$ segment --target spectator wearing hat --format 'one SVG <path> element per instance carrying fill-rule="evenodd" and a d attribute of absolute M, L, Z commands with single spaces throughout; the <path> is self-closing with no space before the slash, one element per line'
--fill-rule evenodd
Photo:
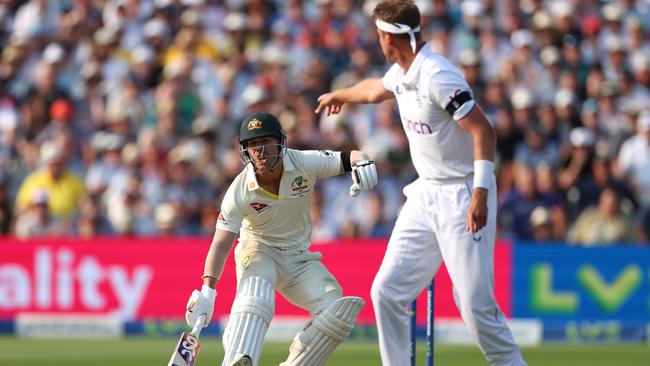
<path fill-rule="evenodd" d="M 129 78 L 137 87 L 138 92 L 143 93 L 147 93 L 147 90 L 152 89 L 157 85 L 160 80 L 162 69 L 161 64 L 153 48 L 146 44 L 142 44 L 133 48 L 130 57 L 131 66 L 129 74 Z"/>
<path fill-rule="evenodd" d="M 531 228 L 532 236 L 532 241 L 546 243 L 551 242 L 555 240 L 553 225 L 550 212 L 546 207 L 538 206 L 532 211 L 529 219 L 529 223 Z"/>
<path fill-rule="evenodd" d="M 71 61 L 69 60 L 68 53 L 60 43 L 52 42 L 45 47 L 41 55 L 41 61 L 50 65 L 51 65 L 56 80 L 56 84 L 66 91 L 70 92 L 77 78 L 78 71 Z"/>
<path fill-rule="evenodd" d="M 65 233 L 58 219 L 51 215 L 49 208 L 49 194 L 45 189 L 41 188 L 33 191 L 27 206 L 18 216 L 16 219 L 14 233 L 17 237 L 22 239 L 38 237 L 49 237 L 60 236 Z"/>
<path fill-rule="evenodd" d="M 636 121 L 636 134 L 626 140 L 621 147 L 618 158 L 618 165 L 620 169 L 619 175 L 625 179 L 637 193 L 640 200 L 643 206 L 650 206 L 650 110 L 646 109 L 639 114 Z"/>
<path fill-rule="evenodd" d="M 513 59 L 515 66 L 523 84 L 528 85 L 537 86 L 541 81 L 541 77 L 543 74 L 543 68 L 534 56 L 536 54 L 537 46 L 533 33 L 526 29 L 518 29 L 512 33 L 510 38 L 513 49 Z"/>
<path fill-rule="evenodd" d="M 570 149 L 561 166 L 558 176 L 558 185 L 562 191 L 567 192 L 573 187 L 579 184 L 580 180 L 591 179 L 590 174 L 591 164 L 593 157 L 593 149 L 596 142 L 596 138 L 590 130 L 584 127 L 578 127 L 571 130 L 569 137 L 570 145 Z"/>
<path fill-rule="evenodd" d="M 126 169 L 122 160 L 121 150 L 125 142 L 121 136 L 115 134 L 103 132 L 96 132 L 92 139 L 92 144 L 95 154 L 95 158 L 89 167 L 85 179 L 85 183 L 88 190 L 91 194 L 103 197 L 105 201 L 108 198 L 103 194 L 109 189 L 120 189 L 124 187 L 115 184 L 111 184 L 113 179 L 123 174 Z"/>
<path fill-rule="evenodd" d="M 18 152 L 16 148 L 16 143 L 18 135 L 18 131 L 19 117 L 17 111 L 11 106 L 0 107 L 0 181 L 5 181 L 9 169 L 11 169 L 12 161 L 16 161 Z"/>
<path fill-rule="evenodd" d="M 537 9 L 533 14 L 531 19 L 532 23 L 532 30 L 541 49 L 542 48 L 552 47 L 559 43 L 557 41 L 558 34 L 556 26 L 553 21 L 552 15 L 546 10 L 542 9 Z"/>
<path fill-rule="evenodd" d="M 588 14 L 582 18 L 580 24 L 581 28 L 582 40 L 580 46 L 580 53 L 584 61 L 589 64 L 597 62 L 600 56 L 599 51 L 598 36 L 602 28 L 602 21 L 599 14 Z"/>
<path fill-rule="evenodd" d="M 480 103 L 482 103 L 485 89 L 485 83 L 483 78 L 480 54 L 476 50 L 470 49 L 463 49 L 458 55 L 458 61 L 462 73 L 468 83 L 472 89 L 474 99 Z"/>
<path fill-rule="evenodd" d="M 558 33 L 564 35 L 571 35 L 579 39 L 581 35 L 576 19 L 576 12 L 580 11 L 580 9 L 575 8 L 580 5 L 574 5 L 570 0 L 558 0 L 552 2 L 550 6 L 550 13 L 553 20 L 554 26 Z"/>
<path fill-rule="evenodd" d="M 619 197 L 622 210 L 629 215 L 638 208 L 639 204 L 635 193 L 625 181 L 619 178 L 614 175 L 615 156 L 611 149 L 603 140 L 596 144 L 594 151 L 594 157 L 591 164 L 591 170 L 590 179 L 584 179 L 579 181 L 576 186 L 576 190 L 570 195 L 575 197 L 570 201 L 566 203 L 572 219 L 576 218 L 578 214 L 588 207 L 593 205 L 597 205 L 601 194 L 606 187 L 614 189 Z"/>
<path fill-rule="evenodd" d="M 603 68 L 605 73 L 605 77 L 607 80 L 614 81 L 618 80 L 627 68 L 626 59 L 627 61 L 627 47 L 622 37 L 617 35 L 610 35 L 605 41 L 606 56 L 603 60 Z"/>
<path fill-rule="evenodd" d="M 177 219 L 179 219 L 177 209 L 173 204 L 169 203 L 165 203 L 155 208 L 154 214 L 156 229 L 156 236 L 166 237 L 178 235 L 178 231 L 182 226 Z"/>
<path fill-rule="evenodd" d="M 40 132 L 36 138 L 36 142 L 41 144 L 49 140 L 53 140 L 62 135 L 69 135 L 70 151 L 67 152 L 67 161 L 69 167 L 73 162 L 75 166 L 75 171 L 83 172 L 85 170 L 80 167 L 82 155 L 84 152 L 88 139 L 91 134 L 91 130 L 86 124 L 78 123 L 75 119 L 75 109 L 71 101 L 66 99 L 58 99 L 53 102 L 49 110 L 50 121 L 46 127 Z M 70 161 L 71 158 L 75 160 L 74 162 Z"/>
<path fill-rule="evenodd" d="M 37 190 L 42 189 L 46 192 L 48 196 L 49 210 L 53 217 L 62 221 L 66 231 L 69 231 L 69 220 L 72 214 L 76 211 L 79 200 L 85 193 L 85 186 L 83 182 L 79 177 L 68 170 L 65 165 L 65 157 L 62 149 L 55 141 L 46 141 L 41 145 L 40 152 L 40 159 L 42 164 L 42 168 L 29 174 L 20 186 L 16 200 L 17 211 L 21 212 L 28 207 L 31 199 Z"/>
<path fill-rule="evenodd" d="M 558 48 L 554 46 L 547 46 L 542 48 L 539 54 L 540 61 L 544 68 L 542 80 L 540 84 L 539 90 L 544 92 L 545 94 L 554 92 L 558 85 L 562 69 L 561 65 L 562 61 L 562 57 Z"/>
<path fill-rule="evenodd" d="M 639 100 L 648 100 L 650 97 L 650 50 L 643 52 L 638 51 L 631 55 L 631 70 L 633 77 L 632 83 L 634 84 L 632 93 L 636 95 Z"/>
<path fill-rule="evenodd" d="M 514 124 L 522 133 L 535 123 L 536 123 L 536 117 L 535 113 L 538 102 L 535 97 L 531 89 L 524 87 L 518 87 L 511 92 L 510 103 L 512 107 L 513 118 Z"/>
<path fill-rule="evenodd" d="M 599 125 L 605 133 L 608 143 L 616 149 L 620 146 L 622 142 L 630 131 L 630 127 L 626 125 L 624 116 L 621 112 L 617 99 L 620 95 L 620 86 L 616 83 L 609 81 L 604 81 L 600 86 L 597 100 L 598 104 Z"/>
<path fill-rule="evenodd" d="M 598 37 L 599 50 L 602 52 L 599 54 L 600 58 L 604 56 L 607 49 L 607 41 L 611 36 L 620 37 L 623 35 L 624 29 L 624 10 L 618 2 L 609 2 L 602 6 L 601 10 L 604 23 Z"/>
<path fill-rule="evenodd" d="M 622 213 L 620 209 L 620 198 L 614 189 L 607 187 L 602 192 L 597 206 L 593 206 L 586 209 L 579 216 L 567 235 L 567 240 L 571 243 L 585 246 L 608 245 L 612 245 L 622 243 L 631 243 L 634 239 L 634 226 L 631 218 Z"/>
<path fill-rule="evenodd" d="M 583 57 L 581 49 L 581 43 L 577 37 L 573 35 L 564 35 L 561 40 L 561 51 L 562 61 L 561 66 L 563 70 L 570 73 L 575 76 L 580 86 L 585 84 L 590 65 Z"/>
<path fill-rule="evenodd" d="M 648 40 L 648 31 L 643 26 L 638 16 L 631 16 L 626 19 L 625 24 L 625 31 L 624 40 L 630 54 L 637 53 L 643 53 L 648 54 L 650 51 L 650 43 Z"/>
<path fill-rule="evenodd" d="M 558 120 L 558 125 L 566 126 L 568 128 L 578 127 L 581 125 L 579 115 L 578 97 L 573 90 L 565 88 L 560 88 L 555 94 L 553 100 L 553 107 Z"/>

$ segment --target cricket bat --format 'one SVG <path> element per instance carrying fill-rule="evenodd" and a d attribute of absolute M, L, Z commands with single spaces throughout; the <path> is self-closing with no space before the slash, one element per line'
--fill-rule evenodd
<path fill-rule="evenodd" d="M 204 315 L 199 316 L 190 333 L 183 332 L 176 346 L 169 362 L 167 366 L 193 366 L 200 350 L 199 335 L 206 316 Z"/>

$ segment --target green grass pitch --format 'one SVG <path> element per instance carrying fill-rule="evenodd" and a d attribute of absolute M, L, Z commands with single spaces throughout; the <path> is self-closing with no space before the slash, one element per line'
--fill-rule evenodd
<path fill-rule="evenodd" d="M 0 365 L 7 366 L 116 366 L 129 366 L 166 365 L 176 342 L 174 338 L 128 338 L 120 340 L 30 340 L 0 337 Z M 620 345 L 573 345 L 553 344 L 523 348 L 523 354 L 530 366 L 540 365 L 605 366 L 650 366 L 650 345 L 642 344 Z M 326 364 L 332 366 L 348 366 L 380 365 L 377 343 L 362 341 L 354 341 L 341 345 Z M 441 366 L 454 366 L 487 365 L 476 347 L 438 344 L 435 350 L 435 364 Z M 223 353 L 220 340 L 216 338 L 204 338 L 202 342 L 202 348 L 196 366 L 220 365 Z M 260 366 L 277 365 L 285 359 L 288 351 L 288 343 L 267 343 L 264 348 Z M 424 343 L 418 345 L 419 364 L 424 365 Z"/>

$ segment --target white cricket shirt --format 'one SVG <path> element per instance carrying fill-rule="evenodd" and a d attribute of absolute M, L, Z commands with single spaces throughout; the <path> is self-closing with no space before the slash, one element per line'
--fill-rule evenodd
<path fill-rule="evenodd" d="M 216 228 L 240 234 L 240 240 L 252 239 L 274 247 L 291 248 L 307 248 L 310 244 L 310 238 L 312 229 L 310 212 L 311 206 L 311 199 L 316 181 L 339 174 L 341 169 L 341 153 L 330 151 L 303 151 L 287 149 L 283 161 L 284 170 L 282 176 L 278 195 L 272 194 L 258 185 L 253 166 L 249 164 L 234 180 L 227 191 L 221 205 L 221 212 L 217 221 Z"/>
<path fill-rule="evenodd" d="M 471 93 L 471 89 L 458 69 L 442 56 L 434 52 L 426 43 L 416 56 L 407 73 L 397 64 L 394 64 L 383 77 L 383 87 L 395 95 L 402 123 L 409 141 L 410 152 L 414 166 L 420 177 L 424 179 L 443 182 L 452 180 L 469 178 L 473 171 L 473 141 L 471 135 L 461 128 L 456 121 L 466 116 L 474 105 L 474 101 L 470 100 L 461 105 L 455 112 L 453 116 L 445 109 L 453 98 L 463 92 Z"/>

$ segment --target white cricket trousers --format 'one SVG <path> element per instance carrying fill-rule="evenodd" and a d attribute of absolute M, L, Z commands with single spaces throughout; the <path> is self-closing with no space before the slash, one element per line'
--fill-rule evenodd
<path fill-rule="evenodd" d="M 506 319 L 496 303 L 493 290 L 494 248 L 496 225 L 496 184 L 494 179 L 489 190 L 487 226 L 473 235 L 466 230 L 466 214 L 471 198 L 472 180 L 460 181 L 454 183 L 442 184 L 419 179 L 403 189 L 407 200 L 398 218 L 390 239 L 383 261 L 372 285 L 371 295 L 377 322 L 381 358 L 384 366 L 409 366 L 409 305 L 430 282 L 444 261 L 454 287 L 454 299 L 469 332 L 491 365 L 526 365 L 506 323 Z"/>

